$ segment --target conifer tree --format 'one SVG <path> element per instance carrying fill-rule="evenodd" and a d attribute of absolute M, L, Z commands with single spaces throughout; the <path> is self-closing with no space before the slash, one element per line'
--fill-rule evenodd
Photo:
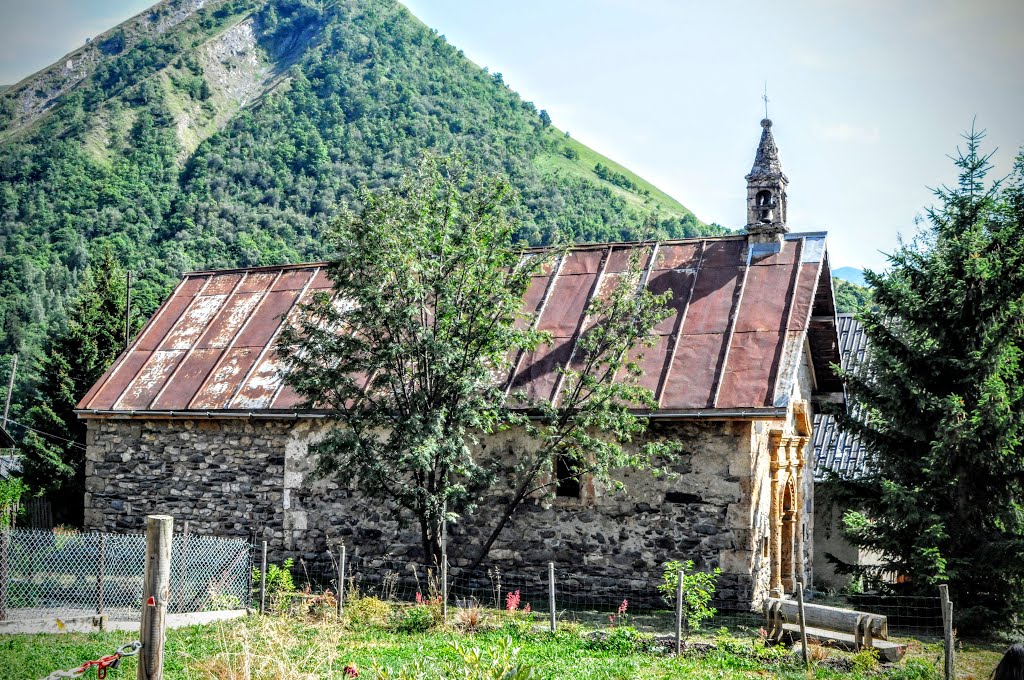
<path fill-rule="evenodd" d="M 74 413 L 75 406 L 124 348 L 124 335 L 126 292 L 126 273 L 116 262 L 111 249 L 105 249 L 98 263 L 88 269 L 81 291 L 69 308 L 67 328 L 51 342 L 39 368 L 40 382 L 36 389 L 42 400 L 28 409 L 23 419 L 25 425 L 23 441 L 24 461 L 24 480 L 33 492 L 42 493 L 50 498 L 55 522 L 79 525 L 82 520 L 84 485 L 85 424 Z"/>
<path fill-rule="evenodd" d="M 959 626 L 1008 624 L 1008 617 L 1024 609 L 1024 320 L 1024 154 L 1019 159 L 1009 183 L 987 181 L 991 154 L 983 155 L 980 146 L 985 133 L 971 130 L 954 160 L 960 172 L 958 185 L 934 191 L 939 204 L 927 211 L 927 225 L 913 242 L 903 244 L 889 257 L 890 267 L 884 274 L 866 273 L 874 292 L 874 307 L 860 314 L 870 346 L 867 360 L 845 376 L 849 398 L 860 407 L 840 415 L 841 427 L 858 434 L 872 455 L 868 477 L 841 485 L 861 511 L 846 514 L 846 533 L 855 545 L 883 554 L 882 571 L 901 576 L 911 590 L 933 596 L 936 584 L 948 582 L 960 615 Z"/>

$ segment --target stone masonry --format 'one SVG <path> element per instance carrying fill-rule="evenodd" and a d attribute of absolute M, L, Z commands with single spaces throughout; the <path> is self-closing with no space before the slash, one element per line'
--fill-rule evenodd
<path fill-rule="evenodd" d="M 268 541 L 273 562 L 292 556 L 316 562 L 325 558 L 328 541 L 345 540 L 350 554 L 413 561 L 422 560 L 415 526 L 399 526 L 392 508 L 356 493 L 352 480 L 311 478 L 308 446 L 322 431 L 325 421 L 305 419 L 228 418 L 222 419 L 90 419 L 87 459 L 86 527 L 114 531 L 140 531 L 147 513 L 165 513 L 190 522 L 191 530 L 203 534 L 246 536 Z M 629 581 L 633 587 L 647 587 L 659 579 L 662 565 L 670 559 L 693 559 L 698 569 L 723 568 L 719 591 L 722 599 L 757 605 L 772 585 L 772 449 L 788 426 L 782 421 L 694 420 L 652 423 L 650 435 L 683 441 L 684 453 L 671 477 L 656 478 L 648 473 L 620 471 L 626 490 L 613 492 L 586 484 L 580 498 L 533 499 L 522 506 L 496 543 L 486 563 L 517 571 L 540 571 L 548 561 L 597 581 Z M 449 556 L 454 568 L 467 565 L 492 525 L 507 489 L 498 485 L 473 515 L 450 529 Z M 512 430 L 484 441 L 483 448 L 506 460 L 527 445 L 521 433 Z M 810 554 L 797 564 L 809 576 Z"/>

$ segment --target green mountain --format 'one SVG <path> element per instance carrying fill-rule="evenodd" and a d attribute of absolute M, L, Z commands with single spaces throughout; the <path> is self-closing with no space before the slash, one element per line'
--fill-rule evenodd
<path fill-rule="evenodd" d="M 479 67 L 394 0 L 164 0 L 0 94 L 0 355 L 18 353 L 27 367 L 39 356 L 49 332 L 65 325 L 65 306 L 82 281 L 86 267 L 106 249 L 135 274 L 134 300 L 140 317 L 150 314 L 183 271 L 325 258 L 321 232 L 343 203 L 353 201 L 359 188 L 392 184 L 424 149 L 460 150 L 483 170 L 506 172 L 523 193 L 520 238 L 533 244 L 546 242 L 558 230 L 580 241 L 624 240 L 639 236 L 644 219 L 651 219 L 662 236 L 680 237 L 723 232 L 719 226 L 703 224 L 685 207 L 639 177 L 554 128 L 548 116 L 504 85 L 501 75 Z"/>

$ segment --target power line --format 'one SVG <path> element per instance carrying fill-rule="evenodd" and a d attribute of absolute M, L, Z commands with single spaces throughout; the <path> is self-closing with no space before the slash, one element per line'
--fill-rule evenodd
<path fill-rule="evenodd" d="M 70 444 L 83 450 L 87 450 L 87 447 L 78 442 L 55 435 L 43 431 L 37 430 L 12 419 L 11 418 L 8 422 L 24 429 L 45 437 L 47 437 L 61 441 Z"/>

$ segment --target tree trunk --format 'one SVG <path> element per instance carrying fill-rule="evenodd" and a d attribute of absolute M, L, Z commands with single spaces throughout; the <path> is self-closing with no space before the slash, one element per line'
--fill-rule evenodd
<path fill-rule="evenodd" d="M 486 557 L 501 532 L 518 507 L 527 495 L 531 485 L 542 465 L 542 459 L 538 458 L 528 474 L 521 482 L 513 498 L 506 507 L 498 523 L 492 531 L 479 553 L 468 569 L 472 570 L 477 569 Z"/>

